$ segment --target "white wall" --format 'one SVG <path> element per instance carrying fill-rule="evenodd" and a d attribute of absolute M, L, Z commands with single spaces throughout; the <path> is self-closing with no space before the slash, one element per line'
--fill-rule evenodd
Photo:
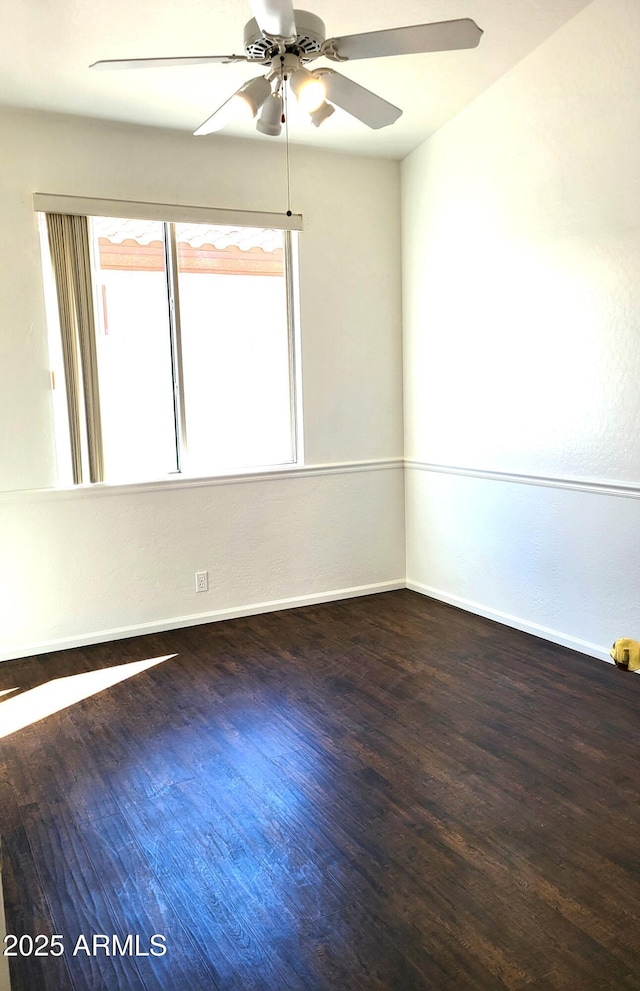
<path fill-rule="evenodd" d="M 600 655 L 619 636 L 640 637 L 640 444 L 640 130 L 638 122 L 640 7 L 635 0 L 596 0 L 402 163 L 405 350 L 405 451 L 412 464 L 407 473 L 407 566 L 409 583 L 415 588 Z"/>
<path fill-rule="evenodd" d="M 282 142 L 197 139 L 185 134 L 54 115 L 5 111 L 0 114 L 0 214 L 4 218 L 0 250 L 0 439 L 0 659 L 53 646 L 167 626 L 254 609 L 401 584 L 404 578 L 403 511 L 402 450 L 399 219 L 399 165 L 394 162 L 324 153 L 296 147 L 291 150 L 292 208 L 304 215 L 305 230 L 299 241 L 305 456 L 306 465 L 335 465 L 332 471 L 218 485 L 116 489 L 111 492 L 62 494 L 48 489 L 55 484 L 50 392 L 38 238 L 32 199 L 34 191 L 269 211 L 286 209 L 284 146 Z M 193 572 L 210 571 L 211 592 L 194 597 Z M 353 470 L 362 462 L 382 462 L 379 469 Z"/>

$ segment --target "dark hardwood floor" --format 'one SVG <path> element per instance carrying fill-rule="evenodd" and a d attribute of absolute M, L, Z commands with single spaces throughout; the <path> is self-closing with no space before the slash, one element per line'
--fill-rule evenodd
<path fill-rule="evenodd" d="M 165 655 L 173 657 L 0 739 L 0 832 L 8 932 L 63 937 L 63 955 L 11 957 L 12 991 L 499 991 L 630 991 L 640 989 L 640 679 L 592 659 L 403 590 L 5 663 L 0 670 L 0 706 L 0 732 L 13 697 L 58 679 Z M 137 950 L 149 953 L 152 934 L 166 937 L 166 955 L 88 954 L 77 938 L 96 935 L 138 936 Z"/>

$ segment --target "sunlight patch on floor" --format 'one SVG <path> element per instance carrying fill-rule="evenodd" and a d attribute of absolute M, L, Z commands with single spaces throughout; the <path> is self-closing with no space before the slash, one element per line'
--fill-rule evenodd
<path fill-rule="evenodd" d="M 0 703 L 0 739 L 39 721 L 54 713 L 92 696 L 149 668 L 178 655 L 172 654 L 158 657 L 55 679 L 28 690 L 15 697 Z M 17 689 L 9 689 L 0 694 L 7 694 Z"/>

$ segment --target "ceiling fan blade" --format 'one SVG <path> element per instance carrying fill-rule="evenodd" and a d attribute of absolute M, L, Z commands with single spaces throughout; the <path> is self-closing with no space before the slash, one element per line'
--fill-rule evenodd
<path fill-rule="evenodd" d="M 102 70 L 110 70 L 146 68 L 153 68 L 225 62 L 248 61 L 245 56 L 229 55 L 225 56 L 207 56 L 129 59 L 103 60 L 91 64 L 90 68 Z"/>
<path fill-rule="evenodd" d="M 297 34 L 292 0 L 250 0 L 251 9 L 261 31 L 275 37 L 295 38 Z"/>
<path fill-rule="evenodd" d="M 222 104 L 193 132 L 194 136 L 201 136 L 216 132 L 220 130 L 229 123 L 233 115 L 233 109 L 236 102 L 234 98 L 238 96 L 239 91 L 237 91 Z"/>
<path fill-rule="evenodd" d="M 473 48 L 478 45 L 483 32 L 471 18 L 461 19 L 397 28 L 341 37 L 330 39 L 333 49 L 341 58 L 352 59 L 361 59 Z"/>
<path fill-rule="evenodd" d="M 373 129 L 379 129 L 395 122 L 402 115 L 402 110 L 350 79 L 331 69 L 317 70 L 315 74 L 321 77 L 326 89 L 327 99 L 343 109 Z"/>

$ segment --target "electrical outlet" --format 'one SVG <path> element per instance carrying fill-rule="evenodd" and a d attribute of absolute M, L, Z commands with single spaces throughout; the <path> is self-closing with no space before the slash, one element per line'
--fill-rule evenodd
<path fill-rule="evenodd" d="M 195 588 L 197 593 L 208 591 L 208 571 L 195 572 Z"/>

